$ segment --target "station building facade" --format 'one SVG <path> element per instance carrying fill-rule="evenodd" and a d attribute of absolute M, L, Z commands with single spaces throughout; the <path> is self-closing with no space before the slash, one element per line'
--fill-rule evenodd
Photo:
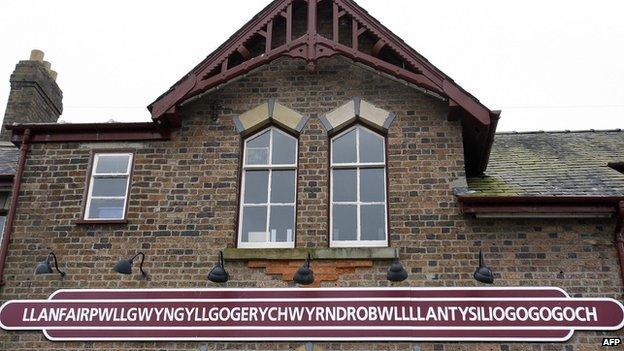
<path fill-rule="evenodd" d="M 58 289 L 294 288 L 293 275 L 310 253 L 315 287 L 482 287 L 473 277 L 480 250 L 494 274 L 495 286 L 556 286 L 577 297 L 606 297 L 622 300 L 624 189 L 624 132 L 618 131 L 495 133 L 500 111 L 491 111 L 351 0 L 296 1 L 276 0 L 148 107 L 154 119 L 147 123 L 55 124 L 61 109 L 38 109 L 48 119 L 10 120 L 4 127 L 12 152 L 12 174 L 1 253 L 2 300 L 44 299 Z M 154 342 L 52 342 L 39 332 L 1 332 L 0 343 L 5 350 L 423 350 L 556 350 L 577 351 L 597 349 L 604 338 L 619 332 L 576 332 L 570 340 L 560 343 L 486 342 Z M 52 90 L 40 89 L 45 83 L 36 83 L 13 88 L 11 96 L 23 102 L 7 106 L 7 116 L 28 104 L 51 104 Z M 121 275 L 112 270 L 116 261 L 144 252 L 147 278 L 139 274 Z M 52 251 L 65 275 L 33 275 L 33 268 Z M 206 279 L 221 250 L 230 279 L 220 286 Z M 397 254 L 409 277 L 401 283 L 388 282 L 387 270 Z M 49 83 L 53 75 L 37 55 L 17 66 L 41 70 L 38 78 Z M 22 109 L 17 116 L 33 115 Z M 33 102 L 32 96 L 47 97 Z"/>

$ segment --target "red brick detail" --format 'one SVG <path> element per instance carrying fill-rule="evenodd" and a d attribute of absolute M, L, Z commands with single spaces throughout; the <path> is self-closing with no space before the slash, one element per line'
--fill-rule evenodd
<path fill-rule="evenodd" d="M 321 261 L 312 261 L 311 266 L 316 281 L 309 287 L 320 287 L 322 282 L 334 282 L 338 281 L 339 277 L 344 274 L 354 274 L 357 268 L 369 268 L 373 267 L 373 260 L 325 260 Z M 291 282 L 296 271 L 303 265 L 304 260 L 253 260 L 247 262 L 247 267 L 264 269 L 266 275 L 279 275 L 281 280 L 287 282 Z"/>

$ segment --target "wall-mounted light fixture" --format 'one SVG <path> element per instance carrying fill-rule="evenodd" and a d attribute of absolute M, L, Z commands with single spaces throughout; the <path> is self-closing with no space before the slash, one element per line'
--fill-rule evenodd
<path fill-rule="evenodd" d="M 53 258 L 54 260 L 55 268 L 62 278 L 63 277 L 67 274 L 66 273 L 60 270 L 58 266 L 58 261 L 56 256 L 54 252 L 50 252 L 45 260 L 41 262 L 36 266 L 35 273 L 37 275 L 53 274 L 53 269 L 51 263 L 51 259 Z"/>
<path fill-rule="evenodd" d="M 401 282 L 407 279 L 408 274 L 399 260 L 398 249 L 395 249 L 395 258 L 393 262 L 390 266 L 387 273 L 387 279 L 392 282 Z"/>
<path fill-rule="evenodd" d="M 138 256 L 141 256 L 140 269 L 141 273 L 143 277 L 147 277 L 147 273 L 143 270 L 142 266 L 145 259 L 145 254 L 142 252 L 140 252 L 131 258 L 127 260 L 122 259 L 113 267 L 114 271 L 123 274 L 128 275 L 132 274 L 132 270 L 133 262 Z"/>
<path fill-rule="evenodd" d="M 486 267 L 484 263 L 483 255 L 482 251 L 479 251 L 479 265 L 475 272 L 473 276 L 476 281 L 486 284 L 493 284 L 494 281 L 494 277 L 492 272 L 490 268 Z"/>
<path fill-rule="evenodd" d="M 303 285 L 309 285 L 314 282 L 314 278 L 313 273 L 310 267 L 311 255 L 308 253 L 306 260 L 302 266 L 296 272 L 293 277 L 293 281 L 298 284 Z"/>
<path fill-rule="evenodd" d="M 226 283 L 229 279 L 229 275 L 225 269 L 224 270 L 224 265 L 223 252 L 219 250 L 219 259 L 215 267 L 214 266 L 208 275 L 208 280 L 215 283 Z"/>

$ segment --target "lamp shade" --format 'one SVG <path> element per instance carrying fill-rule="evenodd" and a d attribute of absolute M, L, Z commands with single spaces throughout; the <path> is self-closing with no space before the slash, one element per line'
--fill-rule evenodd
<path fill-rule="evenodd" d="M 129 259 L 120 259 L 117 263 L 113 268 L 114 271 L 121 274 L 128 275 L 132 274 L 132 269 L 134 260 L 139 256 L 141 256 L 140 266 L 140 270 L 143 277 L 147 277 L 147 273 L 143 269 L 143 264 L 145 259 L 145 255 L 142 251 L 136 254 L 136 255 Z"/>
<path fill-rule="evenodd" d="M 405 269 L 399 260 L 398 251 L 399 250 L 395 249 L 395 258 L 393 262 L 390 266 L 387 273 L 387 279 L 392 282 L 401 282 L 407 279 L 408 275 L 407 271 Z"/>
<path fill-rule="evenodd" d="M 215 267 L 209 272 L 208 276 L 208 280 L 215 283 L 226 283 L 229 279 L 229 275 L 224 267 L 223 253 L 221 250 L 219 253 L 219 259 Z"/>
<path fill-rule="evenodd" d="M 50 252 L 44 261 L 39 262 L 36 267 L 35 271 L 35 275 L 44 275 L 53 273 L 53 268 L 51 262 L 52 259 L 54 259 L 55 268 L 59 274 L 63 277 L 67 274 L 60 270 L 58 266 L 58 261 L 56 256 L 54 252 Z"/>
<path fill-rule="evenodd" d="M 117 262 L 113 269 L 118 273 L 128 275 L 132 274 L 132 270 L 133 262 L 129 260 L 123 259 Z"/>
<path fill-rule="evenodd" d="M 298 284 L 303 285 L 311 285 L 314 281 L 314 276 L 312 271 L 310 267 L 310 262 L 311 258 L 309 253 L 307 258 L 303 265 L 296 271 L 293 277 L 293 281 Z"/>
<path fill-rule="evenodd" d="M 398 261 L 393 262 L 389 268 L 387 274 L 387 279 L 392 282 L 401 282 L 407 279 L 408 275 L 402 264 L 397 260 Z"/>
<path fill-rule="evenodd" d="M 49 274 L 53 273 L 53 270 L 49 260 L 45 260 L 37 264 L 35 272 L 36 275 L 40 275 Z"/>
<path fill-rule="evenodd" d="M 476 270 L 473 276 L 476 281 L 486 284 L 493 284 L 494 280 L 494 276 L 492 270 L 484 265 L 483 254 L 481 250 L 479 253 L 479 266 Z"/>

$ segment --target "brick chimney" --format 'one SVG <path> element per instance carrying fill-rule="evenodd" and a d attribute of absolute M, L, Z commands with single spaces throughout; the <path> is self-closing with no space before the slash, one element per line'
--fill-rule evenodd
<path fill-rule="evenodd" d="M 4 125 L 10 125 L 14 123 L 56 123 L 62 112 L 62 92 L 56 82 L 57 73 L 51 69 L 51 64 L 43 59 L 45 54 L 39 50 L 32 50 L 29 60 L 24 60 L 19 62 L 10 78 L 11 90 L 9 96 L 0 134 L 0 141 L 9 141 L 11 133 L 5 129 Z"/>

